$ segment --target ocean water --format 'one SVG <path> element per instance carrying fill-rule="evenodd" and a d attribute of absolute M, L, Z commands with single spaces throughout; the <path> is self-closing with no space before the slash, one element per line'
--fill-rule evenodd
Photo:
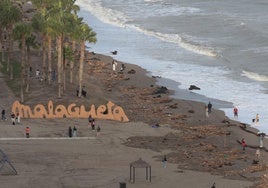
<path fill-rule="evenodd" d="M 195 100 L 207 103 L 209 99 L 214 101 L 214 107 L 224 110 L 228 117 L 233 118 L 233 106 L 237 106 L 239 110 L 239 121 L 246 123 L 268 134 L 268 68 L 267 64 L 268 56 L 268 0 L 262 0 L 227 0 L 223 1 L 207 0 L 77 0 L 77 4 L 81 7 L 80 15 L 93 29 L 97 34 L 97 44 L 87 44 L 88 50 L 112 56 L 111 51 L 117 50 L 119 54 L 113 57 L 121 61 L 138 65 L 148 70 L 152 75 L 161 77 L 172 81 L 172 88 L 179 92 L 173 97 Z M 253 124 L 252 120 L 257 114 L 261 115 L 259 124 Z M 202 90 L 188 91 L 189 85 L 196 85 Z"/>

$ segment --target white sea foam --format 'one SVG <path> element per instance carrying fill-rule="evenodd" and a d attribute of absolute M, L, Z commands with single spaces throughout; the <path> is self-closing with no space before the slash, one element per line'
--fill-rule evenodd
<path fill-rule="evenodd" d="M 243 52 L 247 52 L 262 53 L 267 53 L 268 51 L 268 46 L 264 46 L 264 47 L 251 48 L 244 50 L 240 50 Z"/>
<path fill-rule="evenodd" d="M 196 43 L 191 41 L 186 40 L 179 35 L 177 34 L 164 34 L 159 32 L 155 32 L 146 30 L 139 28 L 135 28 L 147 34 L 148 35 L 154 36 L 164 41 L 174 43 L 185 49 L 195 53 L 212 57 L 216 57 L 217 55 L 217 53 L 213 48 L 204 46 L 201 44 Z"/>
<path fill-rule="evenodd" d="M 171 16 L 187 15 L 190 14 L 200 13 L 201 11 L 200 9 L 192 7 L 181 7 L 177 5 L 168 4 L 164 5 L 160 4 L 161 5 L 155 5 L 152 7 L 153 6 L 149 7 L 152 8 L 152 11 L 150 11 L 142 12 L 144 17 L 156 17 Z"/>
<path fill-rule="evenodd" d="M 239 120 L 245 123 L 251 124 L 251 119 L 254 118 L 257 113 L 261 114 L 262 118 L 257 128 L 268 133 L 268 130 L 265 125 L 268 121 L 266 107 L 262 105 L 266 101 L 268 101 L 268 95 L 262 92 L 264 88 L 261 85 L 243 82 L 235 81 L 226 76 L 229 74 L 229 71 L 218 67 L 208 67 L 196 65 L 186 64 L 182 64 L 178 65 L 174 63 L 169 65 L 174 67 L 172 68 L 162 68 L 157 74 L 164 78 L 168 78 L 176 81 L 181 83 L 180 88 L 188 90 L 189 86 L 193 84 L 201 88 L 202 89 L 194 92 L 208 97 L 220 99 L 226 101 L 230 101 L 234 103 L 234 105 L 238 107 L 240 111 L 239 116 Z M 232 109 L 228 108 L 229 109 L 223 109 L 227 116 L 233 118 Z"/>
<path fill-rule="evenodd" d="M 98 43 L 94 46 L 94 50 L 100 53 L 110 53 L 110 50 L 116 47 L 120 53 L 115 57 L 119 60 L 136 64 L 143 67 L 153 74 L 176 81 L 181 83 L 180 88 L 188 90 L 189 85 L 195 84 L 202 89 L 198 91 L 190 91 L 209 97 L 232 102 L 239 108 L 239 121 L 251 124 L 251 120 L 258 112 L 260 115 L 260 122 L 257 128 L 268 133 L 268 112 L 264 103 L 268 100 L 268 95 L 263 92 L 267 89 L 261 86 L 267 83 L 258 83 L 258 81 L 267 81 L 267 76 L 245 71 L 243 71 L 243 78 L 238 74 L 233 75 L 231 63 L 222 64 L 227 67 L 214 67 L 221 64 L 210 64 L 211 66 L 201 66 L 197 64 L 207 65 L 206 62 L 213 62 L 220 59 L 208 58 L 206 56 L 217 56 L 226 55 L 230 62 L 234 62 L 239 59 L 232 56 L 234 54 L 222 54 L 229 52 L 220 49 L 226 48 L 230 48 L 230 51 L 236 51 L 243 52 L 241 48 L 233 48 L 232 44 L 236 44 L 236 41 L 231 37 L 225 40 L 227 45 L 223 45 L 214 42 L 218 36 L 216 32 L 211 35 L 204 34 L 195 36 L 187 35 L 194 32 L 176 33 L 174 34 L 162 32 L 157 32 L 157 27 L 153 30 L 147 30 L 134 23 L 138 23 L 138 21 L 129 22 L 132 15 L 126 12 L 127 16 L 121 13 L 113 10 L 105 9 L 98 0 L 78 0 L 79 3 L 85 3 L 80 7 L 90 10 L 93 15 L 99 19 L 90 18 L 87 19 L 89 25 L 93 22 L 98 23 L 95 27 L 99 37 Z M 198 54 L 203 54 L 205 56 L 191 55 L 180 48 L 183 48 Z M 224 109 L 227 116 L 233 118 L 232 109 Z M 251 52 L 259 52 L 260 48 L 256 47 L 256 49 L 250 49 Z M 220 35 L 221 39 L 232 35 L 232 31 L 229 35 Z M 119 19 L 115 18 L 111 19 L 113 16 L 117 17 L 121 14 L 123 16 Z M 83 16 L 87 18 L 87 11 L 83 11 Z M 132 19 L 140 19 L 144 18 L 142 13 L 141 16 Z M 265 51 L 266 47 L 262 47 L 260 51 Z M 128 0 L 127 2 L 132 5 L 132 1 Z M 165 55 L 160 51 L 166 50 Z M 146 3 L 154 5 L 159 3 Z M 246 68 L 248 64 L 242 64 Z M 245 53 L 243 54 L 247 55 L 252 53 Z M 219 50 L 220 54 L 216 55 Z M 140 8 L 138 4 L 136 8 Z M 242 23 L 240 21 L 234 23 Z M 209 46 L 217 46 L 212 48 Z M 145 14 L 150 16 L 150 13 Z M 134 12 L 136 10 L 130 9 Z M 241 82 L 235 80 L 242 80 Z"/>
<path fill-rule="evenodd" d="M 89 11 L 95 16 L 103 22 L 109 24 L 121 27 L 125 27 L 125 23 L 128 21 L 131 21 L 125 14 L 119 11 L 114 10 L 109 8 L 103 7 L 100 1 L 84 0 L 78 0 L 76 3 L 82 8 Z"/>
<path fill-rule="evenodd" d="M 262 75 L 256 73 L 243 70 L 241 76 L 244 76 L 251 79 L 255 81 L 267 82 L 268 80 L 268 76 Z"/>
<path fill-rule="evenodd" d="M 162 2 L 162 0 L 144 0 L 144 2 L 154 2 L 152 3 L 157 2 Z"/>
<path fill-rule="evenodd" d="M 103 7 L 100 2 L 95 1 L 95 2 L 88 0 L 78 0 L 77 2 L 80 6 L 85 8 L 90 11 L 90 12 L 101 20 L 102 22 L 121 27 L 126 28 L 131 28 L 148 35 L 156 37 L 164 41 L 174 43 L 185 49 L 195 53 L 203 55 L 212 57 L 216 57 L 217 53 L 213 48 L 209 47 L 183 39 L 179 34 L 166 34 L 158 32 L 150 31 L 148 30 L 135 25 L 129 24 L 126 23 L 131 20 L 126 17 L 122 12 L 117 11 L 107 8 Z"/>

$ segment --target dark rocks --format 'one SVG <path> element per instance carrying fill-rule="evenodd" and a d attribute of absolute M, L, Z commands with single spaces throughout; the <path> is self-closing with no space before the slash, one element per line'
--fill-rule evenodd
<path fill-rule="evenodd" d="M 189 90 L 200 90 L 200 88 L 194 85 L 190 85 Z"/>
<path fill-rule="evenodd" d="M 132 68 L 129 72 L 128 70 L 128 74 L 135 74 L 137 72 L 133 69 Z"/>
<path fill-rule="evenodd" d="M 153 94 L 165 94 L 169 91 L 168 90 L 166 87 L 162 86 L 158 88 Z"/>

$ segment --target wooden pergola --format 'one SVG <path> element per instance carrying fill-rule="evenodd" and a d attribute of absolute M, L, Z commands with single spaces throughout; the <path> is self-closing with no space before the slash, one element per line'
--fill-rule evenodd
<path fill-rule="evenodd" d="M 146 162 L 140 158 L 140 159 L 131 163 L 130 164 L 130 182 L 134 183 L 135 181 L 135 169 L 138 168 L 145 168 L 146 170 L 146 180 L 151 182 L 151 165 L 150 167 L 149 163 Z"/>

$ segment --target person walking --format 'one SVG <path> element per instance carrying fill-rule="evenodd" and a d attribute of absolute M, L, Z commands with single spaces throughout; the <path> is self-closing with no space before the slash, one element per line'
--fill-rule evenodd
<path fill-rule="evenodd" d="M 258 160 L 259 162 L 260 156 L 260 149 L 257 149 L 255 154 L 257 162 Z"/>
<path fill-rule="evenodd" d="M 211 187 L 212 188 L 216 188 L 216 186 L 215 181 Z"/>
<path fill-rule="evenodd" d="M 11 121 L 12 125 L 15 125 L 15 118 L 16 118 L 14 113 L 12 111 L 11 116 Z"/>
<path fill-rule="evenodd" d="M 30 128 L 28 126 L 25 128 L 26 138 L 30 138 Z"/>
<path fill-rule="evenodd" d="M 112 62 L 112 70 L 115 71 L 116 71 L 117 63 L 114 59 Z"/>
<path fill-rule="evenodd" d="M 236 107 L 235 106 L 233 110 L 234 116 L 235 117 L 233 118 L 238 119 L 238 108 Z"/>
<path fill-rule="evenodd" d="M 69 127 L 68 131 L 69 135 L 70 139 L 73 135 L 72 129 L 70 125 Z"/>
<path fill-rule="evenodd" d="M 17 113 L 16 117 L 16 121 L 19 125 L 20 123 L 20 115 L 21 114 Z"/>
<path fill-rule="evenodd" d="M 209 117 L 208 106 L 206 104 L 205 109 L 205 113 L 206 117 Z"/>
<path fill-rule="evenodd" d="M 77 130 L 75 126 L 74 125 L 73 132 L 73 137 L 77 137 Z"/>
<path fill-rule="evenodd" d="M 165 155 L 162 161 L 163 165 L 163 168 L 166 168 L 167 166 L 167 160 L 166 155 Z"/>
<path fill-rule="evenodd" d="M 258 133 L 260 145 L 259 147 L 262 148 L 263 146 L 263 140 L 266 134 L 262 132 L 263 133 Z"/>
<path fill-rule="evenodd" d="M 1 121 L 6 120 L 7 120 L 6 116 L 5 113 L 6 115 L 5 109 L 3 109 L 1 115 L 2 115 L 1 119 L 3 120 Z"/>
<path fill-rule="evenodd" d="M 97 137 L 101 136 L 100 135 L 100 129 L 101 131 L 100 126 L 98 126 L 97 129 Z"/>
<path fill-rule="evenodd" d="M 242 138 L 241 143 L 243 151 L 245 151 L 246 143 L 244 138 Z"/>
<path fill-rule="evenodd" d="M 94 118 L 91 122 L 91 128 L 94 132 L 95 130 L 95 120 Z"/>
<path fill-rule="evenodd" d="M 255 123 L 257 124 L 259 121 L 259 114 L 256 114 Z"/>
<path fill-rule="evenodd" d="M 210 101 L 209 102 L 207 106 L 208 108 L 208 113 L 211 113 L 212 107 L 212 105 Z"/>

